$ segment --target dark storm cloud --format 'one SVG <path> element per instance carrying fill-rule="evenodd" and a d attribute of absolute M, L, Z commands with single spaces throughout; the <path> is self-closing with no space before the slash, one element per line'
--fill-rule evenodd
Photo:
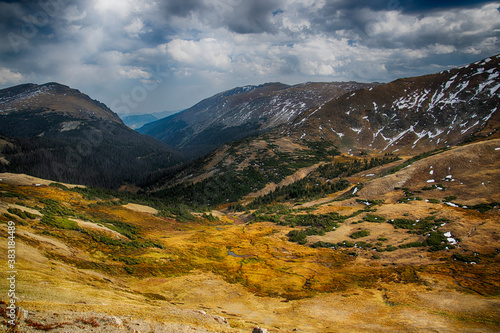
<path fill-rule="evenodd" d="M 279 8 L 277 0 L 254 0 L 250 1 L 240 0 L 223 0 L 219 1 L 197 0 L 172 0 L 162 3 L 167 18 L 174 16 L 186 18 L 192 15 L 201 21 L 213 27 L 222 27 L 239 34 L 270 32 L 274 32 L 275 30 L 271 21 L 274 12 Z"/>
<path fill-rule="evenodd" d="M 423 13 L 436 10 L 446 10 L 460 8 L 467 8 L 476 7 L 485 4 L 493 2 L 494 1 L 485 1 L 477 0 L 479 1 L 463 0 L 442 0 L 438 1 L 434 0 L 402 0 L 399 7 L 403 12 L 414 13 Z"/>
<path fill-rule="evenodd" d="M 229 11 L 226 14 L 224 18 L 226 21 L 227 27 L 232 31 L 240 34 L 255 33 L 260 33 L 264 32 L 271 33 L 276 31 L 271 21 L 273 14 L 278 8 L 277 2 L 268 0 L 256 0 L 254 1 L 241 1 L 239 5 L 234 7 L 233 12 Z"/>
<path fill-rule="evenodd" d="M 189 16 L 192 12 L 203 12 L 207 8 L 202 0 L 171 0 L 163 2 L 163 3 L 167 16 L 174 15 L 174 16 L 185 17 Z"/>
<path fill-rule="evenodd" d="M 268 81 L 282 81 L 289 83 L 328 80 L 388 81 L 398 77 L 425 74 L 485 58 L 500 51 L 500 1 L 378 0 L 88 0 L 38 0 L 16 1 L 0 1 L 0 88 L 23 82 L 43 83 L 49 81 L 57 81 L 80 89 L 110 105 L 123 94 L 128 94 L 144 84 L 155 87 L 139 105 L 150 112 L 171 108 L 178 109 L 189 106 L 213 93 L 239 85 L 258 84 Z"/>

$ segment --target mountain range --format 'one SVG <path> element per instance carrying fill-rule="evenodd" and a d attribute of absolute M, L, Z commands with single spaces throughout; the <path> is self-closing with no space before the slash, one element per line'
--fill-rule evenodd
<path fill-rule="evenodd" d="M 151 190 L 167 196 L 183 196 L 190 202 L 203 205 L 237 201 L 248 195 L 254 196 L 264 194 L 275 188 L 290 183 L 286 179 L 296 173 L 303 173 L 294 181 L 304 177 L 315 168 L 302 172 L 301 168 L 317 167 L 334 154 L 332 150 L 351 156 L 381 157 L 385 155 L 415 156 L 422 153 L 476 140 L 499 138 L 500 104 L 500 56 L 495 56 L 469 65 L 439 73 L 420 77 L 400 79 L 386 84 L 379 84 L 343 94 L 298 114 L 293 121 L 284 122 L 261 135 L 223 145 L 182 171 L 157 183 Z M 202 195 L 208 190 L 218 196 Z M 175 122 L 167 117 L 164 121 Z"/>
<path fill-rule="evenodd" d="M 344 153 L 360 152 L 378 154 L 393 153 L 414 155 L 425 151 L 455 145 L 468 140 L 498 137 L 500 72 L 498 55 L 465 66 L 426 76 L 400 79 L 386 84 L 349 82 L 307 83 L 291 86 L 280 83 L 269 83 L 257 86 L 238 87 L 212 96 L 181 112 L 146 124 L 137 130 L 140 134 L 126 127 L 122 120 L 105 105 L 74 89 L 53 82 L 42 85 L 26 84 L 0 90 L 0 103 L 1 167 L 3 171 L 23 172 L 56 180 L 111 187 L 116 187 L 123 183 L 152 184 L 152 179 L 163 178 L 162 184 L 178 184 L 182 173 L 172 177 L 165 176 L 182 165 L 213 151 L 201 164 L 210 165 L 214 163 L 210 156 L 218 156 L 230 143 L 232 153 L 228 158 L 234 160 L 234 156 L 251 156 L 254 152 L 240 153 L 237 141 L 253 136 L 256 143 L 264 136 L 273 141 L 286 139 L 303 148 L 314 142 L 328 142 Z M 206 167 L 186 173 L 201 175 Z M 190 177 L 184 178 L 189 183 Z"/>
<path fill-rule="evenodd" d="M 16 311 L 10 312 L 12 277 L 0 285 L 0 331 L 111 332 L 387 332 L 498 332 L 500 317 L 500 232 L 500 118 L 500 55 L 461 67 L 421 77 L 404 78 L 388 83 L 309 83 L 293 86 L 277 83 L 235 88 L 213 96 L 184 111 L 142 126 L 142 135 L 128 127 L 112 110 L 81 92 L 58 83 L 26 84 L 0 90 L 0 232 L 10 242 L 0 242 L 0 253 L 17 255 L 9 274 L 16 274 Z M 10 326 L 8 314 L 15 317 L 16 328 Z"/>
<path fill-rule="evenodd" d="M 372 87 L 376 85 L 352 82 L 332 83 L 307 83 L 291 86 L 280 83 L 269 83 L 257 86 L 248 86 L 235 88 L 215 95 L 200 102 L 187 110 L 171 116 L 145 125 L 137 130 L 138 132 L 150 135 L 171 146 L 190 154 L 193 158 L 206 154 L 221 145 L 253 135 L 261 134 L 283 124 L 291 122 L 308 110 L 314 107 L 318 107 L 334 98 L 351 91 Z"/>
<path fill-rule="evenodd" d="M 137 129 L 147 124 L 166 117 L 179 112 L 183 110 L 178 110 L 176 111 L 167 111 L 159 112 L 144 114 L 118 114 L 119 116 L 126 125 L 132 129 Z"/>
<path fill-rule="evenodd" d="M 308 112 L 280 132 L 285 135 L 300 139 L 315 140 L 328 140 L 345 149 L 362 149 L 379 153 L 397 151 L 413 154 L 428 150 L 457 144 L 473 136 L 490 137 L 498 137 L 497 126 L 500 119 L 498 109 L 500 102 L 500 57 L 494 56 L 465 66 L 426 76 L 403 79 L 344 95 Z"/>

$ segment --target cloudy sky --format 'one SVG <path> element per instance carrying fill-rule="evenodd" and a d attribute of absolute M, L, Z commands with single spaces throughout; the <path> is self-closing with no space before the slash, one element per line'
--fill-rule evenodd
<path fill-rule="evenodd" d="M 187 108 L 204 98 L 236 86 L 279 81 L 290 84 L 312 81 L 372 81 L 387 82 L 397 78 L 433 73 L 500 53 L 500 1 L 418 0 L 83 0 L 28 0 L 24 1 L 0 1 L 0 88 L 30 82 L 39 84 L 54 81 L 71 86 L 105 103 L 118 113 L 146 113 Z"/>

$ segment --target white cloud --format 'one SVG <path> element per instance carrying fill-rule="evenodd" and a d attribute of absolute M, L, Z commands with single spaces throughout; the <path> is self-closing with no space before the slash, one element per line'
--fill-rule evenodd
<path fill-rule="evenodd" d="M 130 68 L 128 69 L 122 68 L 118 70 L 119 75 L 124 78 L 131 79 L 148 79 L 152 77 L 151 73 L 140 68 Z"/>
<path fill-rule="evenodd" d="M 212 67 L 218 70 L 231 70 L 231 61 L 230 56 L 231 52 L 231 48 L 228 43 L 211 38 L 207 38 L 198 41 L 177 39 L 173 40 L 166 45 L 167 52 L 171 55 L 173 59 L 180 63 L 184 63 L 190 66 L 201 67 Z"/>
<path fill-rule="evenodd" d="M 143 34 L 152 30 L 146 27 L 141 19 L 137 17 L 135 17 L 129 25 L 125 27 L 125 31 L 128 32 L 131 37 L 138 38 L 140 34 Z"/>
<path fill-rule="evenodd" d="M 22 82 L 25 80 L 23 75 L 21 73 L 13 72 L 13 71 L 9 69 L 4 67 L 0 67 L 0 84 L 4 85 L 9 84 L 17 84 Z"/>
<path fill-rule="evenodd" d="M 74 5 L 67 7 L 63 15 L 63 18 L 67 21 L 71 23 L 83 20 L 87 16 L 87 12 L 85 11 L 86 10 L 82 11 L 76 6 Z"/>

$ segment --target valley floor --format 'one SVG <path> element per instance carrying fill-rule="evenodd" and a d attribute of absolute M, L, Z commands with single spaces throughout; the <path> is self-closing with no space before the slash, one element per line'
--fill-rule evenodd
<path fill-rule="evenodd" d="M 278 222 L 255 222 L 250 211 L 234 212 L 219 210 L 186 220 L 145 202 L 133 202 L 16 175 L 0 174 L 0 261 L 8 263 L 8 221 L 15 222 L 16 283 L 18 332 L 251 332 L 256 326 L 275 332 L 497 332 L 500 328 L 500 258 L 499 235 L 500 213 L 495 203 L 499 201 L 499 139 L 456 148 L 419 161 L 391 175 L 383 176 L 387 166 L 357 174 L 349 179 L 352 184 L 363 183 L 354 197 L 347 197 L 354 187 L 310 204 L 269 206 L 265 216 Z M 289 240 L 291 230 L 307 230 L 307 226 L 294 226 L 279 222 L 298 221 L 305 216 L 316 219 L 342 216 L 333 231 L 306 237 L 303 245 Z M 1 330 L 8 331 L 9 271 L 0 271 Z M 469 171 L 460 168 L 461 158 Z"/>

